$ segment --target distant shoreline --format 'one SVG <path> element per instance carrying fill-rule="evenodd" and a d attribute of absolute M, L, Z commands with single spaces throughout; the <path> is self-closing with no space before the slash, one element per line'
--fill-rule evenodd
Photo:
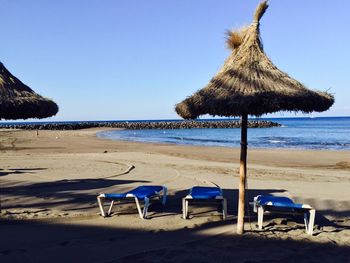
<path fill-rule="evenodd" d="M 327 119 L 287 119 L 278 121 L 282 126 L 275 127 L 274 129 L 249 129 L 249 147 L 260 148 L 269 148 L 273 149 L 278 148 L 298 149 L 331 150 L 350 150 L 350 140 L 348 135 L 350 131 L 350 118 L 329 118 Z M 105 132 L 99 133 L 99 137 L 115 140 L 120 140 L 153 143 L 168 143 L 186 145 L 221 146 L 222 147 L 240 147 L 240 129 L 215 129 L 205 128 L 203 129 L 194 129 L 158 130 L 160 131 L 146 129 L 138 130 L 126 130 L 115 132 Z"/>

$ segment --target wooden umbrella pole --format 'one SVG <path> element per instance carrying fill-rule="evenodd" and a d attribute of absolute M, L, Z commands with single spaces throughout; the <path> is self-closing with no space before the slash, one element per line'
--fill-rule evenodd
<path fill-rule="evenodd" d="M 247 130 L 248 118 L 248 114 L 243 114 L 241 117 L 241 144 L 240 165 L 240 171 L 239 192 L 238 210 L 237 229 L 237 234 L 243 234 L 244 230 L 244 220 L 245 200 L 246 178 L 246 167 L 247 161 L 246 163 L 247 153 Z"/>

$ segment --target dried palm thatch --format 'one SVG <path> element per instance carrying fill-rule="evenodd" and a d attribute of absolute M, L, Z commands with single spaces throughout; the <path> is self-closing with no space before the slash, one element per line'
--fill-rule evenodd
<path fill-rule="evenodd" d="M 208 85 L 183 101 L 175 106 L 175 110 L 182 117 L 186 119 L 194 119 L 201 115 L 206 114 L 222 116 L 241 116 L 241 143 L 240 166 L 239 194 L 237 224 L 237 233 L 241 235 L 244 231 L 244 218 L 247 160 L 247 125 L 248 115 L 260 116 L 264 114 L 280 111 L 301 111 L 306 113 L 316 111 L 320 112 L 329 109 L 334 102 L 333 96 L 327 92 L 313 91 L 308 89 L 302 84 L 277 68 L 265 54 L 260 36 L 259 26 L 260 20 L 268 7 L 267 1 L 263 1 L 256 9 L 253 22 L 248 28 L 244 28 L 238 31 L 228 33 L 227 43 L 232 52 L 221 69 L 211 80 Z"/>
<path fill-rule="evenodd" d="M 58 107 L 56 103 L 50 100 L 39 95 L 11 74 L 4 66 L 0 61 L 0 119 L 17 119 L 40 118 L 44 118 L 49 117 L 55 115 L 58 111 Z"/>
<path fill-rule="evenodd" d="M 308 89 L 302 84 L 277 68 L 266 55 L 263 51 L 262 43 L 260 38 L 259 23 L 268 6 L 266 1 L 260 4 L 255 13 L 253 22 L 250 26 L 234 32 L 228 32 L 227 44 L 232 49 L 232 53 L 226 60 L 222 68 L 211 80 L 208 85 L 183 101 L 176 105 L 175 111 L 182 117 L 186 119 L 194 119 L 201 115 L 206 114 L 221 116 L 240 116 L 245 113 L 256 116 L 279 111 L 300 111 L 307 113 L 315 111 L 319 112 L 327 110 L 334 103 L 334 99 L 332 95 L 326 92 L 314 91 Z"/>
<path fill-rule="evenodd" d="M 240 29 L 233 31 L 228 30 L 227 33 L 226 31 L 227 37 L 226 42 L 228 47 L 235 52 L 239 46 L 243 43 L 245 37 L 249 29 L 249 27 L 245 26 L 247 27 L 243 27 Z"/>

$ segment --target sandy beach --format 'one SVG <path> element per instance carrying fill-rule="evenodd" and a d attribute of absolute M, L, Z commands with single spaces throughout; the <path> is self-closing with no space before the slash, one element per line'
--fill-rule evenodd
<path fill-rule="evenodd" d="M 99 139 L 94 136 L 101 128 L 73 131 L 40 131 L 38 137 L 35 131 L 0 130 L 0 179 L 1 187 L 0 262 L 73 262 L 272 262 L 350 262 L 350 151 L 325 151 L 248 149 L 248 177 L 249 201 L 258 194 L 275 194 L 289 197 L 298 202 L 312 205 L 317 210 L 314 236 L 309 236 L 304 232 L 302 217 L 293 220 L 276 217 L 265 217 L 265 230 L 259 231 L 256 226 L 256 216 L 250 211 L 245 224 L 246 233 L 242 236 L 235 235 L 238 187 L 239 148 L 201 147 L 160 144 L 151 144 Z M 98 193 L 122 192 L 144 184 L 167 185 L 169 194 L 166 206 L 156 203 L 150 207 L 149 219 L 143 220 L 139 218 L 134 204 L 116 205 L 112 217 L 104 218 L 100 216 L 96 200 Z M 222 221 L 216 207 L 194 207 L 189 220 L 181 219 L 181 198 L 187 194 L 189 188 L 196 185 L 203 186 L 220 186 L 228 200 L 228 220 Z"/>

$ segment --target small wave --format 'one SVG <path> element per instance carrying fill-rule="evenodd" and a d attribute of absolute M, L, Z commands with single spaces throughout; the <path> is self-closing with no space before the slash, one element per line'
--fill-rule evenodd
<path fill-rule="evenodd" d="M 268 142 L 276 144 L 279 143 L 286 143 L 286 141 L 280 140 L 268 140 Z"/>
<path fill-rule="evenodd" d="M 168 138 L 181 141 L 199 142 L 208 143 L 230 143 L 230 144 L 234 143 L 238 143 L 238 141 L 233 140 L 211 139 L 196 138 L 182 137 L 168 137 Z"/>

